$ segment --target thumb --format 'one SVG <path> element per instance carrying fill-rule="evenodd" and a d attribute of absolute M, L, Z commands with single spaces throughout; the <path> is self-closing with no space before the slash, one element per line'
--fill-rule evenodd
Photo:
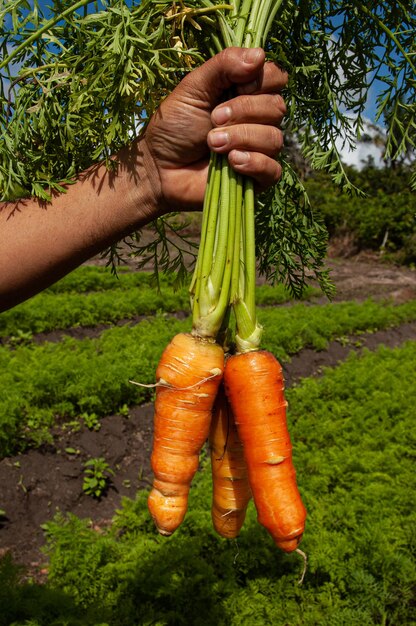
<path fill-rule="evenodd" d="M 242 84 L 254 81 L 261 74 L 265 61 L 265 54 L 262 48 L 244 48 L 230 47 L 222 51 L 193 71 L 180 83 L 179 89 L 186 91 L 187 96 L 204 104 L 211 109 L 220 102 L 225 91 L 235 84 Z"/>

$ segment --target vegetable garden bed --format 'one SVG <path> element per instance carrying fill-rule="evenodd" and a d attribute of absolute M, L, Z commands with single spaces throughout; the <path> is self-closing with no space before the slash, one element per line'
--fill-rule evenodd
<path fill-rule="evenodd" d="M 410 623 L 412 610 L 408 594 L 415 574 L 405 552 L 410 548 L 408 533 L 392 538 L 393 527 L 412 527 L 404 495 L 408 490 L 407 461 L 382 470 L 381 464 L 386 455 L 400 456 L 401 440 L 414 400 L 407 372 L 414 371 L 416 324 L 414 300 L 396 306 L 373 301 L 315 305 L 310 303 L 258 309 L 267 320 L 266 343 L 284 359 L 285 376 L 290 382 L 288 394 L 299 482 L 310 513 L 304 542 L 309 556 L 309 571 L 302 590 L 295 589 L 301 566 L 297 558 L 278 555 L 266 534 L 255 525 L 252 508 L 238 544 L 218 540 L 210 529 L 207 469 L 198 474 L 184 528 L 168 542 L 156 538 L 142 495 L 135 500 L 136 489 L 149 487 L 152 405 L 136 405 L 150 396 L 122 380 L 134 375 L 122 369 L 132 358 L 124 351 L 129 344 L 141 347 L 140 374 L 137 365 L 134 378 L 152 377 L 151 368 L 168 337 L 189 322 L 160 314 L 152 321 L 109 330 L 93 340 L 77 341 L 69 338 L 56 344 L 4 346 L 1 351 L 6 377 L 4 403 L 26 398 L 25 416 L 34 420 L 5 441 L 10 447 L 45 442 L 39 447 L 0 461 L 0 489 L 4 497 L 0 544 L 3 552 L 10 548 L 17 561 L 24 563 L 35 580 L 48 585 L 9 588 L 13 581 L 12 570 L 3 559 L 1 573 L 9 612 L 20 626 L 27 619 L 50 626 L 53 614 L 71 624 L 98 624 L 197 623 L 202 604 L 207 607 L 207 623 L 237 624 L 240 608 L 246 623 L 302 623 L 344 624 Z M 83 492 L 85 461 L 103 457 L 115 473 L 100 501 Z M 386 350 L 356 358 L 324 375 L 321 380 L 298 382 L 345 358 L 350 351 L 383 345 L 401 345 L 409 336 L 414 342 L 393 352 Z M 93 519 L 87 527 L 76 518 L 50 527 L 53 546 L 51 565 L 38 550 L 46 537 L 40 526 L 59 511 Z M 383 422 L 392 419 L 398 424 L 392 441 L 384 439 L 393 427 Z M 110 522 L 123 497 L 127 497 L 117 523 Z M 65 420 L 55 419 L 63 402 L 69 412 Z M 186 593 L 196 597 L 195 609 L 186 608 Z M 173 577 L 168 579 L 156 563 L 168 564 Z M 144 582 L 147 576 L 157 587 L 157 598 Z M 184 558 L 197 563 L 194 573 L 188 572 Z M 318 440 L 322 427 L 328 434 L 324 448 Z M 390 504 L 392 484 L 397 491 L 394 509 Z M 377 520 L 371 515 L 375 497 L 378 503 Z M 378 429 L 365 421 L 383 418 Z M 368 428 L 369 435 L 362 440 L 357 437 Z M 50 584 L 64 588 L 64 593 L 51 589 Z M 122 415 L 109 415 L 120 407 Z M 120 610 L 122 596 L 126 613 Z"/>

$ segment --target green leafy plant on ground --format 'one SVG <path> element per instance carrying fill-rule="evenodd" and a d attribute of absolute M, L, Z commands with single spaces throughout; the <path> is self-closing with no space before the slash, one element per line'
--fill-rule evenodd
<path fill-rule="evenodd" d="M 122 272 L 119 279 L 110 274 L 109 269 L 81 267 L 52 288 L 13 308 L 0 314 L 0 337 L 9 337 L 8 341 L 12 346 L 30 342 L 32 334 L 80 326 L 88 327 L 100 324 L 108 324 L 158 312 L 168 312 L 173 313 L 181 311 L 190 312 L 188 287 L 174 288 L 171 283 L 175 280 L 173 276 L 161 281 L 160 292 L 153 285 L 149 274 L 129 272 Z M 267 305 L 284 303 L 294 299 L 283 285 L 261 285 L 256 290 L 258 305 Z M 319 290 L 312 287 L 307 287 L 302 297 L 306 299 L 318 294 Z"/>
<path fill-rule="evenodd" d="M 353 356 L 339 367 L 327 370 L 321 379 L 308 379 L 288 392 L 290 424 L 300 487 L 308 510 L 307 526 L 303 544 L 310 561 L 303 586 L 297 584 L 302 565 L 296 555 L 285 555 L 276 549 L 269 535 L 258 525 L 252 506 L 238 542 L 220 539 L 213 531 L 210 516 L 210 471 L 205 465 L 192 486 L 188 514 L 181 528 L 170 538 L 158 537 L 147 510 L 145 492 L 139 493 L 135 501 L 126 498 L 110 529 L 97 534 L 88 523 L 73 516 L 59 517 L 47 527 L 50 574 L 46 591 L 64 594 L 85 611 L 85 624 L 106 622 L 112 626 L 164 625 L 227 626 L 269 624 L 276 626 L 348 626 L 405 625 L 414 623 L 414 586 L 416 582 L 415 536 L 416 515 L 410 495 L 416 487 L 413 452 L 416 442 L 413 426 L 416 391 L 414 384 L 416 344 L 411 342 L 396 350 L 381 348 L 376 352 Z M 88 621 L 95 611 L 96 621 Z M 49 623 L 43 618 L 39 626 Z"/>
<path fill-rule="evenodd" d="M 159 294 L 151 287 L 127 290 L 108 290 L 102 293 L 80 294 L 40 294 L 32 299 L 21 304 L 10 310 L 0 314 L 0 335 L 4 337 L 11 335 L 16 336 L 19 331 L 35 333 L 46 332 L 74 327 L 94 327 L 100 324 L 113 324 L 121 320 L 126 320 L 146 315 L 153 315 L 159 311 L 174 312 L 189 309 L 189 298 L 186 289 L 176 294 L 170 289 Z"/>
<path fill-rule="evenodd" d="M 101 498 L 105 493 L 108 488 L 110 479 L 114 472 L 104 458 L 101 457 L 97 458 L 92 458 L 87 460 L 84 465 L 84 476 L 82 488 L 85 494 L 97 498 Z"/>
<path fill-rule="evenodd" d="M 88 265 L 83 265 L 61 279 L 46 289 L 44 293 L 73 293 L 77 294 L 82 293 L 121 289 L 125 290 L 151 287 L 157 290 L 157 285 L 151 273 L 147 272 L 132 271 L 129 267 L 122 266 L 117 269 L 117 274 L 115 274 L 107 267 Z M 159 281 L 159 288 L 165 288 L 170 287 L 174 288 L 178 278 L 176 273 L 160 274 Z"/>
<path fill-rule="evenodd" d="M 0 454 L 6 455 L 49 439 L 49 428 L 58 420 L 70 421 L 84 413 L 95 414 L 99 417 L 125 410 L 125 405 L 139 404 L 152 399 L 152 391 L 129 383 L 130 379 L 147 384 L 154 383 L 154 372 L 163 348 L 176 333 L 189 330 L 191 321 L 157 316 L 153 321 L 147 320 L 135 326 L 116 327 L 106 331 L 97 339 L 79 341 L 67 338 L 56 344 L 49 343 L 20 347 L 14 350 L 0 347 L 0 385 L 4 392 L 0 399 Z M 298 304 L 291 307 L 258 309 L 260 323 L 268 324 L 264 338 L 264 346 L 284 362 L 306 345 L 323 350 L 330 340 L 347 333 L 384 328 L 416 319 L 416 300 L 397 306 L 369 301 L 364 303 L 342 303 L 317 306 Z"/>
<path fill-rule="evenodd" d="M 23 569 L 13 563 L 10 554 L 0 559 L 0 626 L 107 626 L 103 621 L 97 621 L 97 609 L 90 612 L 76 604 L 68 594 L 46 586 L 37 585 L 29 581 L 22 581 Z"/>

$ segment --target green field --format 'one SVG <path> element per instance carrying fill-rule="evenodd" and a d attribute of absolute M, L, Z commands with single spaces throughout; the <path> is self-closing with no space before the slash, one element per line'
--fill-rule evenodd
<path fill-rule="evenodd" d="M 0 337 L 15 345 L 29 341 L 33 334 L 80 326 L 89 327 L 101 324 L 110 324 L 120 321 L 154 314 L 160 311 L 174 313 L 179 311 L 190 312 L 189 296 L 187 285 L 175 286 L 175 276 L 161 276 L 159 286 L 155 285 L 151 275 L 145 273 L 121 271 L 117 277 L 99 267 L 84 266 L 80 268 L 45 291 L 27 301 L 0 315 Z M 274 305 L 290 301 L 291 297 L 288 291 L 281 285 L 272 286 L 258 286 L 256 293 L 256 298 L 259 305 Z M 310 287 L 304 291 L 304 299 L 309 298 L 320 293 L 317 289 Z"/>
<path fill-rule="evenodd" d="M 416 342 L 409 342 L 398 348 L 353 354 L 341 365 L 325 371 L 319 379 L 305 379 L 287 392 L 289 423 L 300 490 L 308 511 L 307 526 L 302 545 L 309 558 L 304 584 L 297 585 L 303 564 L 297 554 L 282 554 L 258 523 L 252 504 L 239 540 L 229 542 L 216 536 L 210 521 L 210 470 L 205 456 L 192 488 L 188 514 L 182 527 L 169 539 L 158 537 L 146 508 L 146 491 L 124 501 L 111 526 L 98 532 L 72 514 L 59 515 L 45 526 L 50 564 L 47 584 L 25 581 L 7 556 L 0 561 L 0 626 L 81 626 L 196 625 L 351 626 L 416 624 L 414 596 L 416 585 L 415 535 L 416 515 L 412 497 L 416 486 L 414 467 L 416 442 L 414 429 Z M 37 344 L 27 337 L 23 345 L 7 343 L 0 348 L 0 443 L 3 457 L 50 440 L 54 425 L 90 414 L 99 418 L 152 399 L 152 391 L 129 384 L 129 378 L 151 384 L 162 349 L 175 333 L 190 329 L 190 319 L 178 320 L 171 314 L 183 307 L 181 297 L 167 284 L 163 286 L 158 313 L 141 322 L 107 329 L 94 339 L 65 338 L 56 343 Z M 396 326 L 416 319 L 416 301 L 398 305 L 370 301 L 317 305 L 312 302 L 259 308 L 259 319 L 265 325 L 264 344 L 284 362 L 306 346 L 322 351 L 332 339 Z M 74 298 L 98 296 L 93 307 L 97 318 L 107 316 L 107 303 L 122 293 L 125 302 L 134 302 L 136 292 L 158 295 L 145 278 L 123 272 L 119 282 L 104 270 L 95 268 L 71 276 L 38 299 L 40 309 L 64 306 Z M 36 333 L 36 298 L 27 305 L 28 330 Z M 263 302 L 285 302 L 286 296 L 262 286 Z M 17 308 L 7 313 L 3 328 L 19 329 Z M 84 291 L 78 281 L 84 272 L 85 297 L 72 291 Z M 162 297 L 166 287 L 173 298 Z"/>

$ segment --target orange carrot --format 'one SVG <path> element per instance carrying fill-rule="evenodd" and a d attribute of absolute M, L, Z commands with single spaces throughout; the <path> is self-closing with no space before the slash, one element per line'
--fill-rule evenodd
<path fill-rule="evenodd" d="M 156 372 L 157 382 L 154 423 L 154 440 L 151 460 L 154 477 L 153 487 L 148 500 L 149 509 L 159 532 L 164 535 L 171 535 L 183 520 L 186 512 L 188 496 L 191 481 L 198 467 L 200 450 L 208 436 L 213 404 L 223 375 L 224 355 L 222 348 L 214 342 L 183 333 L 175 336 L 163 353 Z"/>
<path fill-rule="evenodd" d="M 212 517 L 214 528 L 222 537 L 229 538 L 237 537 L 244 522 L 247 506 L 251 497 L 251 492 L 248 480 L 247 471 L 242 444 L 239 438 L 231 409 L 221 384 L 215 403 L 209 438 L 211 453 L 211 461 L 213 485 Z"/>
<path fill-rule="evenodd" d="M 286 552 L 294 551 L 300 542 L 304 531 L 306 512 L 297 487 L 295 472 L 292 460 L 292 448 L 286 422 L 286 403 L 284 395 L 284 384 L 281 366 L 272 354 L 262 349 L 233 356 L 227 360 L 224 375 L 226 393 L 234 413 L 239 435 L 243 444 L 251 488 L 258 515 L 259 522 L 269 531 L 277 545 Z"/>

